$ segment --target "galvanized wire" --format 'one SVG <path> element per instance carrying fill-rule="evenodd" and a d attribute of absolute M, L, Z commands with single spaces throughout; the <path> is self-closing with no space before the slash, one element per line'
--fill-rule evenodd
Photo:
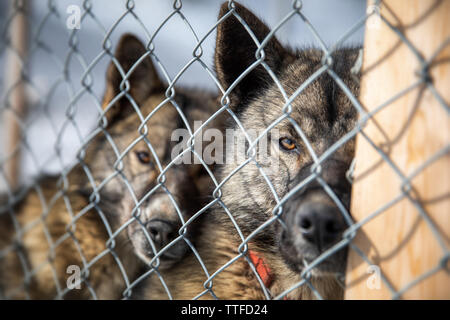
<path fill-rule="evenodd" d="M 282 299 L 298 287 L 308 286 L 317 299 L 323 297 L 310 281 L 312 269 L 346 246 L 352 249 L 368 264 L 374 264 L 352 241 L 359 229 L 403 199 L 411 202 L 436 239 L 442 251 L 442 258 L 439 264 L 402 288 L 397 288 L 381 273 L 381 279 L 389 289 L 393 298 L 401 298 L 403 294 L 423 280 L 446 267 L 450 252 L 440 231 L 421 202 L 411 194 L 411 181 L 433 163 L 449 153 L 449 144 L 409 174 L 405 174 L 380 147 L 364 133 L 363 128 L 375 115 L 412 90 L 424 85 L 448 114 L 450 108 L 429 79 L 429 68 L 438 54 L 450 43 L 448 38 L 427 62 L 402 32 L 381 15 L 381 21 L 389 27 L 417 58 L 420 68 L 417 81 L 368 113 L 333 69 L 332 54 L 355 32 L 363 26 L 374 11 L 363 16 L 331 46 L 327 46 L 318 31 L 304 13 L 302 0 L 292 1 L 291 8 L 262 41 L 258 40 L 250 27 L 235 9 L 234 0 L 228 0 L 229 12 L 213 25 L 204 36 L 199 36 L 183 11 L 183 1 L 175 0 L 171 11 L 152 34 L 136 11 L 137 4 L 132 0 L 113 3 L 123 8 L 123 14 L 110 26 L 105 26 L 95 13 L 99 9 L 92 0 L 81 1 L 82 12 L 81 23 L 93 22 L 103 37 L 101 50 L 96 57 L 90 60 L 86 58 L 79 46 L 79 30 L 66 28 L 63 13 L 53 0 L 48 0 L 48 13 L 33 25 L 29 58 L 41 50 L 53 59 L 60 76 L 51 80 L 50 91 L 42 92 L 29 75 L 29 60 L 22 62 L 22 81 L 38 92 L 43 110 L 38 116 L 45 118 L 55 137 L 54 151 L 44 163 L 38 163 L 36 155 L 25 137 L 19 142 L 16 151 L 30 156 L 38 173 L 43 173 L 48 161 L 56 159 L 60 167 L 60 190 L 47 202 L 38 181 L 33 181 L 19 192 L 12 190 L 5 173 L 5 165 L 14 155 L 6 155 L 0 159 L 0 177 L 5 183 L 7 200 L 0 213 L 9 215 L 14 227 L 15 235 L 10 245 L 0 251 L 0 264 L 9 252 L 16 252 L 20 259 L 24 275 L 24 282 L 5 298 L 14 298 L 16 292 L 29 297 L 28 286 L 46 264 L 51 267 L 56 289 L 56 299 L 63 299 L 71 290 L 59 282 L 53 262 L 57 247 L 68 239 L 72 239 L 82 263 L 82 283 L 86 285 L 93 299 L 98 298 L 90 276 L 90 268 L 106 255 L 112 256 L 120 271 L 124 284 L 123 298 L 130 298 L 136 286 L 150 276 L 157 276 L 169 299 L 173 296 L 158 268 L 161 256 L 179 241 L 187 243 L 205 275 L 204 290 L 191 297 L 197 299 L 207 295 L 217 298 L 214 289 L 214 279 L 239 259 L 245 259 L 260 285 L 263 295 L 268 299 Z M 318 182 L 340 210 L 348 226 L 341 240 L 305 267 L 301 274 L 302 280 L 275 297 L 265 285 L 248 255 L 249 243 L 274 223 L 283 223 L 280 218 L 286 201 L 313 182 Z M 400 194 L 356 223 L 322 175 L 322 164 L 346 143 L 358 134 L 370 144 L 401 180 Z M 319 77 L 327 73 L 346 95 L 359 115 L 358 125 L 320 155 L 315 152 L 302 127 L 291 117 L 293 101 Z M 322 65 L 289 96 L 281 82 L 265 60 L 264 47 L 284 25 L 293 19 L 300 19 L 307 27 L 322 53 Z M 285 195 L 279 195 L 269 177 L 256 158 L 256 145 L 278 124 L 287 118 L 302 140 L 313 162 L 310 175 Z M 214 33 L 219 25 L 230 16 L 237 18 L 256 44 L 255 60 L 227 89 L 222 88 L 213 71 L 204 60 L 202 47 L 206 39 Z M 253 140 L 236 114 L 230 108 L 230 95 L 239 83 L 253 70 L 261 65 L 267 71 L 284 102 L 282 113 Z M 273 216 L 245 237 L 231 211 L 222 200 L 222 187 L 243 168 L 251 164 L 255 164 L 271 193 L 272 200 L 276 203 L 272 211 Z M 219 181 L 194 146 L 194 140 L 211 122 L 226 112 L 248 142 L 247 159 L 236 167 L 230 174 Z M 234 227 L 240 242 L 235 257 L 216 270 L 209 270 L 195 246 L 186 236 L 187 228 L 213 206 L 220 206 Z M 187 220 L 182 216 L 183 209 L 165 185 L 167 172 L 187 153 L 192 153 L 207 171 L 214 186 L 210 202 Z M 202 66 L 219 92 L 220 102 L 215 113 L 199 128 L 193 129 L 175 98 L 179 79 L 195 64 Z M 189 133 L 188 148 L 164 166 L 147 136 L 150 130 L 146 123 L 167 103 L 176 110 Z M 168 195 L 182 224 L 177 238 L 164 248 L 158 251 L 140 219 L 142 204 L 154 194 L 163 191 Z M 172 78 L 155 51 L 155 39 L 171 20 L 176 18 L 182 19 L 195 42 L 190 60 Z M 142 114 L 138 104 L 129 93 L 129 77 L 146 57 L 152 57 L 167 83 L 164 100 L 149 114 Z M 146 271 L 133 279 L 129 278 L 123 262 L 116 252 L 119 245 L 117 237 L 131 224 L 140 223 L 155 256 Z M 153 157 L 160 173 L 155 186 L 140 199 L 123 172 L 124 164 L 123 160 L 134 146 L 141 141 L 145 142 Z M 127 71 L 123 70 L 113 51 L 111 36 L 125 18 L 132 18 L 137 22 L 146 41 L 146 53 Z M 140 120 L 139 137 L 121 153 L 107 129 L 108 121 L 105 115 L 120 98 L 127 99 Z M 134 203 L 131 218 L 118 228 L 114 229 L 99 205 L 103 188 L 112 179 L 121 179 Z M 91 210 L 95 210 L 103 223 L 109 237 L 104 250 L 88 261 L 75 234 L 78 220 Z M 96 181 L 85 159 L 87 147 L 99 135 L 103 135 L 115 154 L 113 161 L 114 172 L 102 181 Z M 106 58 L 113 62 L 123 77 L 119 94 L 103 109 L 100 94 L 94 89 L 95 71 L 101 60 Z M 30 269 L 21 248 L 24 234 L 37 225 L 42 225 L 49 246 L 48 259 L 44 264 Z M 69 188 L 68 175 L 76 164 L 81 166 L 92 189 L 88 204 L 80 210 L 73 210 L 67 195 Z M 24 198 L 28 190 L 34 190 L 39 196 L 43 209 L 40 217 L 26 225 L 21 225 L 15 216 L 14 206 Z M 66 227 L 66 233 L 54 241 L 45 218 L 58 199 L 63 199 L 71 221 Z M 67 34 L 67 54 L 62 57 L 55 54 L 42 36 L 49 19 L 57 19 Z M 83 134 L 77 119 L 78 105 L 82 98 L 88 98 L 98 109 L 98 125 L 88 136 Z M 63 124 L 55 123 L 49 108 L 50 98 L 60 84 L 66 88 L 67 102 Z M 80 144 L 75 163 L 66 164 L 63 158 L 61 145 L 64 136 L 71 128 Z M 23 10 L 22 1 L 14 0 L 12 12 L 2 27 L 1 49 L 14 51 L 8 33 L 12 18 Z M 12 112 L 9 97 L 17 84 L 4 89 L 0 115 Z M 15 120 L 24 132 L 35 119 L 16 115 Z M 71 75 L 69 64 L 77 62 L 84 72 L 78 80 Z M 361 67 L 361 56 L 351 71 L 357 73 Z M 354 162 L 346 176 L 352 182 Z"/>

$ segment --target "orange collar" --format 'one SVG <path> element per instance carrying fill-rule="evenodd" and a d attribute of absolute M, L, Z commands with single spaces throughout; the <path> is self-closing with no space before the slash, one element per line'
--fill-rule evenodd
<path fill-rule="evenodd" d="M 248 252 L 250 260 L 251 260 L 255 267 L 257 272 L 266 288 L 269 288 L 270 284 L 272 283 L 273 277 L 270 269 L 264 261 L 263 258 L 258 255 L 255 251 L 249 250 Z"/>

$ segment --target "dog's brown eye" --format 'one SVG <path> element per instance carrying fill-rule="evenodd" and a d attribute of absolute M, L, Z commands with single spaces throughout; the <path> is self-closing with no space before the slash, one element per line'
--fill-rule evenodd
<path fill-rule="evenodd" d="M 296 147 L 296 142 L 291 139 L 286 137 L 279 139 L 280 145 L 284 150 L 291 151 L 295 149 Z"/>
<path fill-rule="evenodd" d="M 146 151 L 137 151 L 136 153 L 136 157 L 137 155 L 139 161 L 143 164 L 149 164 L 151 159 L 150 156 L 150 154 Z"/>

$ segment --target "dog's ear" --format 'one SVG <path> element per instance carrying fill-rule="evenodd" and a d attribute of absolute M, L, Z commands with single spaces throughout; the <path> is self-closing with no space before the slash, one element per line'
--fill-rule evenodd
<path fill-rule="evenodd" d="M 127 87 L 124 81 L 122 89 L 121 84 L 130 69 L 134 67 L 132 72 L 127 79 L 129 83 L 129 93 L 138 106 L 145 102 L 149 95 L 157 91 L 163 90 L 163 85 L 149 55 L 140 60 L 147 52 L 146 48 L 138 38 L 131 34 L 125 34 L 120 39 L 114 55 L 116 61 L 112 60 L 108 68 L 106 78 L 106 91 L 103 98 L 103 108 L 105 109 L 108 105 L 122 90 L 126 90 Z M 106 111 L 106 119 L 110 120 L 123 112 L 132 110 L 129 100 L 124 96 Z M 117 62 L 122 70 L 119 69 L 115 62 Z"/>
<path fill-rule="evenodd" d="M 256 55 L 257 47 L 251 36 L 240 21 L 231 13 L 227 18 L 218 25 L 217 32 L 215 56 L 215 68 L 220 83 L 226 89 L 250 66 L 257 60 Z M 271 77 L 261 64 L 243 78 L 232 91 L 232 95 L 237 95 L 239 101 L 244 102 L 251 98 L 262 88 L 272 82 Z M 265 58 L 264 60 L 273 72 L 277 75 L 283 64 L 288 62 L 292 56 L 290 52 L 284 48 L 273 35 L 264 47 Z M 242 18 L 251 30 L 258 40 L 260 44 L 270 32 L 269 28 L 251 12 L 240 4 L 234 2 L 235 7 L 234 12 Z M 219 19 L 229 12 L 228 1 L 221 6 L 219 15 Z"/>

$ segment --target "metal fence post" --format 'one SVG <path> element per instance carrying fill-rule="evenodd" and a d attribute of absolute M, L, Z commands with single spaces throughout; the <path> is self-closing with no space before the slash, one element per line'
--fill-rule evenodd
<path fill-rule="evenodd" d="M 450 1 L 389 0 L 381 2 L 380 12 L 372 15 L 366 25 L 361 100 L 369 113 L 373 115 L 357 138 L 355 178 L 352 199 L 352 215 L 361 226 L 351 246 L 347 275 L 346 299 L 379 299 L 394 298 L 417 299 L 448 299 L 450 295 L 449 259 L 450 211 L 449 111 L 450 91 L 450 23 L 448 16 L 450 9 Z M 378 10 L 374 2 L 369 1 L 368 8 Z"/>

